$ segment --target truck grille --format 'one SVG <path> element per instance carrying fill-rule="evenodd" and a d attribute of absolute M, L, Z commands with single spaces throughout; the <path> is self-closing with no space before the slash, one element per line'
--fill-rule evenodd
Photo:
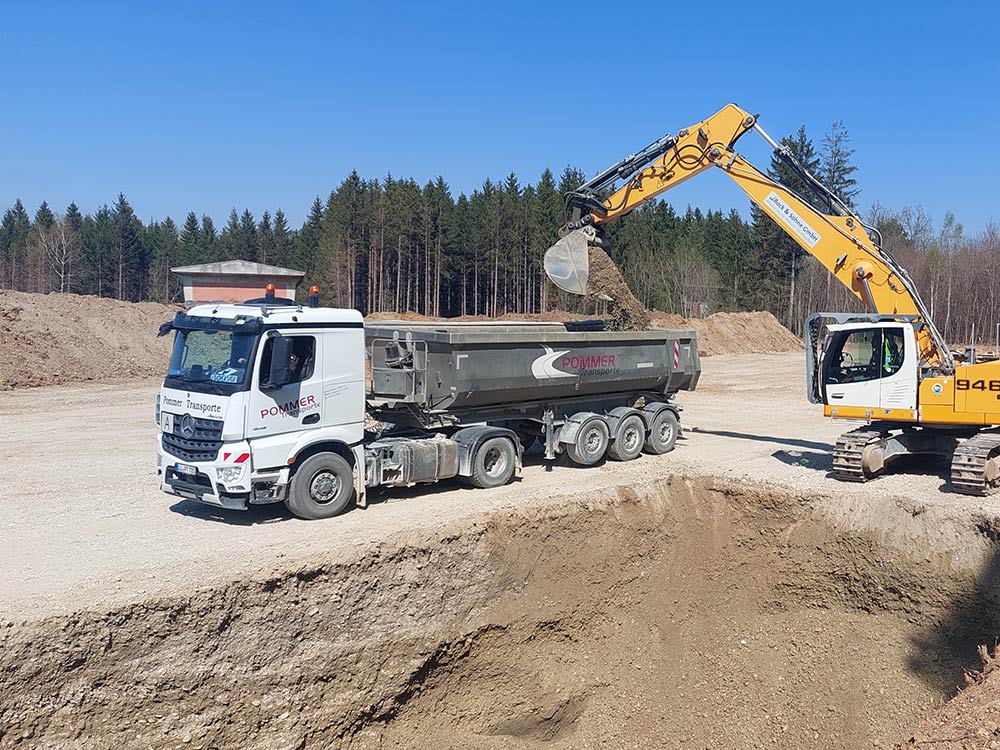
<path fill-rule="evenodd" d="M 194 428 L 194 434 L 189 438 L 179 434 L 181 419 L 178 415 L 174 420 L 174 433 L 162 433 L 163 449 L 169 453 L 185 461 L 194 462 L 214 461 L 222 444 L 223 421 L 197 418 L 193 418 Z"/>

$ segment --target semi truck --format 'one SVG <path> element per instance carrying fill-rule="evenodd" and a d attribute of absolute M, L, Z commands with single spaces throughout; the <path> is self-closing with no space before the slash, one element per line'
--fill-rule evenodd
<path fill-rule="evenodd" d="M 366 325 L 359 311 L 320 307 L 315 286 L 305 306 L 273 296 L 273 292 L 244 304 L 204 304 L 176 314 L 159 332 L 175 336 L 168 370 L 157 400 L 159 478 L 163 492 L 228 509 L 244 510 L 256 504 L 283 503 L 299 518 L 316 519 L 338 515 L 354 503 L 365 505 L 368 491 L 378 487 L 404 487 L 458 477 L 480 489 L 506 484 L 521 472 L 523 452 L 538 442 L 547 461 L 564 454 L 575 464 L 592 465 L 607 457 L 622 461 L 672 450 L 679 433 L 681 406 L 674 401 L 678 391 L 695 389 L 701 371 L 695 332 L 658 329 L 630 332 L 606 331 L 601 320 L 578 323 L 444 323 L 382 322 Z"/>

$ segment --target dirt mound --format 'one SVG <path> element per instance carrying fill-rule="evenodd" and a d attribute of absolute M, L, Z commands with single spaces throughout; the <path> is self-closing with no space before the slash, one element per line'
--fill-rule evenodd
<path fill-rule="evenodd" d="M 157 338 L 158 326 L 172 318 L 178 307 L 152 303 L 134 303 L 74 294 L 33 294 L 0 290 L 0 349 L 5 354 L 0 360 L 0 389 L 96 380 L 121 379 L 162 375 L 169 357 L 171 337 Z"/>
<path fill-rule="evenodd" d="M 740 312 L 734 313 L 722 312 L 713 314 L 703 319 L 683 317 L 653 310 L 651 314 L 651 324 L 658 327 L 695 329 L 699 335 L 699 347 L 701 355 L 757 353 L 795 351 L 803 348 L 802 341 L 781 324 L 770 312 Z"/>

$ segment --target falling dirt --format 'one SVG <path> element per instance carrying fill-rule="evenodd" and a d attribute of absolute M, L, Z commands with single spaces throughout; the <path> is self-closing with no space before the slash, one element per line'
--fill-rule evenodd
<path fill-rule="evenodd" d="M 390 540 L 354 557 L 337 556 L 182 596 L 150 600 L 108 612 L 87 612 L 0 627 L 0 749 L 141 748 L 265 749 L 430 747 L 474 749 L 648 747 L 684 748 L 866 748 L 898 742 L 953 690 L 968 656 L 962 648 L 931 650 L 948 618 L 964 607 L 979 607 L 976 577 L 956 569 L 945 552 L 906 558 L 875 534 L 839 525 L 815 511 L 812 499 L 770 488 L 677 478 L 590 495 L 532 511 L 512 511 Z"/>
<path fill-rule="evenodd" d="M 589 250 L 589 274 L 587 284 L 587 297 L 593 299 L 605 299 L 609 301 L 607 324 L 608 330 L 629 331 L 646 329 L 650 321 L 649 313 L 639 300 L 632 293 L 617 266 L 603 249 L 592 246 Z"/>

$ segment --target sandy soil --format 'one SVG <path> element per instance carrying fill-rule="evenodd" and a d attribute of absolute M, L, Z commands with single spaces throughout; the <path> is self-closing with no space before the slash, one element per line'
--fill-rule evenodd
<path fill-rule="evenodd" d="M 519 747 L 868 747 L 903 742 L 961 682 L 962 671 L 979 665 L 975 647 L 1000 632 L 1000 498 L 971 499 L 946 493 L 942 470 L 918 466 L 862 486 L 829 481 L 829 446 L 849 424 L 827 421 L 804 399 L 802 354 L 711 357 L 697 392 L 680 395 L 687 432 L 672 454 L 586 468 L 529 460 L 520 483 L 487 492 L 452 484 L 387 492 L 378 503 L 327 522 L 293 520 L 280 506 L 228 514 L 159 494 L 154 470 L 153 382 L 45 388 L 0 393 L 0 479 L 7 488 L 0 527 L 0 675 L 0 748 L 108 748 Z"/>

